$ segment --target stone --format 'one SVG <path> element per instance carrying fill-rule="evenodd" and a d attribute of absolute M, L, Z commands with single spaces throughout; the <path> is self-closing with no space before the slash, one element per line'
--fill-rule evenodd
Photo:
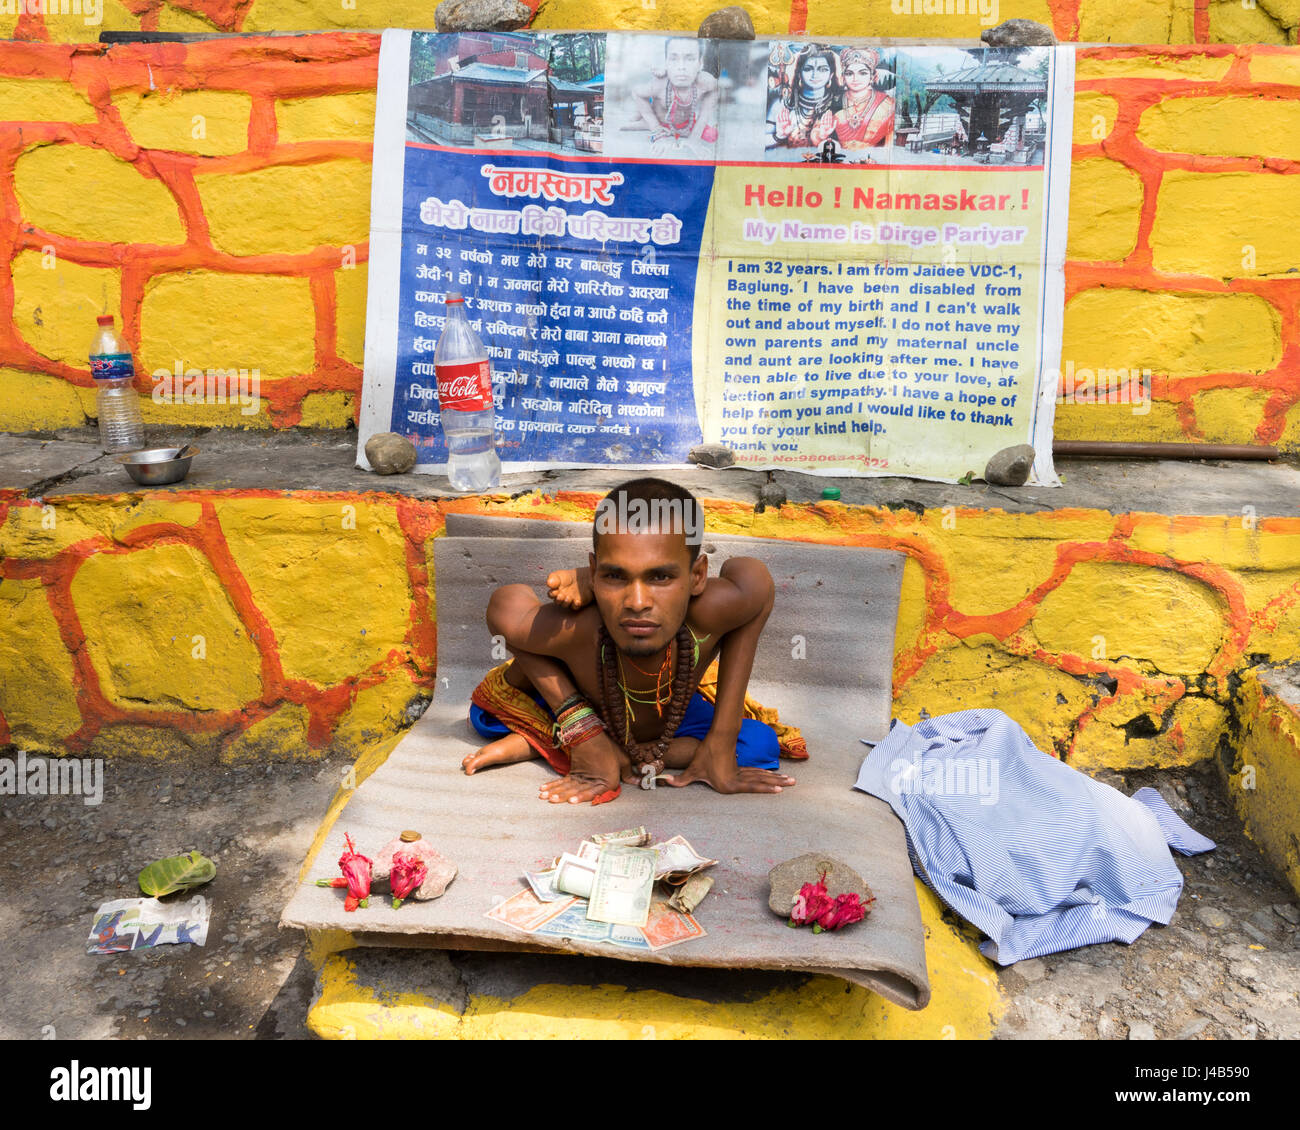
<path fill-rule="evenodd" d="M 1270 909 L 1260 909 L 1251 915 L 1248 921 L 1259 930 L 1270 933 L 1276 928 L 1277 924 Z"/>
<path fill-rule="evenodd" d="M 856 893 L 865 904 L 873 897 L 870 888 L 856 871 L 835 857 L 822 853 L 808 853 L 779 864 L 770 871 L 768 876 L 770 884 L 769 907 L 783 919 L 788 919 L 794 898 L 805 883 L 816 882 L 825 871 L 827 892 L 833 897 L 843 893 Z"/>
<path fill-rule="evenodd" d="M 702 21 L 697 34 L 700 39 L 755 40 L 755 28 L 749 13 L 741 6 L 730 6 L 713 12 Z"/>
<path fill-rule="evenodd" d="M 393 432 L 385 432 L 372 435 L 365 444 L 365 453 L 373 471 L 382 475 L 406 473 L 414 467 L 417 459 L 417 453 L 414 444 L 405 437 Z"/>
<path fill-rule="evenodd" d="M 711 468 L 725 468 L 733 465 L 735 461 L 732 449 L 722 443 L 706 443 L 693 447 L 688 453 L 687 458 L 690 463 Z"/>
<path fill-rule="evenodd" d="M 519 0 L 444 0 L 435 9 L 435 29 L 439 32 L 497 31 L 515 30 L 527 26 L 533 14 L 530 8 Z"/>
<path fill-rule="evenodd" d="M 1269 935 L 1258 929 L 1249 922 L 1244 922 L 1241 924 L 1243 930 L 1252 940 L 1260 945 L 1268 945 L 1273 941 Z"/>
<path fill-rule="evenodd" d="M 1003 449 L 994 455 L 987 463 L 984 475 L 985 481 L 993 485 L 1008 486 L 1021 486 L 1028 480 L 1033 463 L 1035 453 L 1032 445 L 1022 444 Z"/>
<path fill-rule="evenodd" d="M 444 893 L 458 873 L 456 865 L 442 855 L 423 838 L 405 839 L 399 836 L 386 843 L 375 856 L 372 872 L 372 880 L 377 890 L 384 891 L 389 890 L 389 879 L 394 855 L 399 852 L 416 856 L 427 866 L 427 875 L 421 886 L 412 892 L 410 897 L 423 901 L 436 899 Z"/>
<path fill-rule="evenodd" d="M 1043 46 L 1054 45 L 1058 42 L 1052 30 L 1043 24 L 1030 20 L 1017 18 L 1007 20 L 996 26 L 981 33 L 981 40 L 990 47 Z"/>
<path fill-rule="evenodd" d="M 1013 969 L 1029 982 L 1035 982 L 1041 979 L 1046 973 L 1046 965 L 1042 960 L 1036 959 L 1016 962 Z"/>
<path fill-rule="evenodd" d="M 1128 1040 L 1149 1040 L 1153 1041 L 1157 1038 L 1153 1027 L 1150 1023 L 1143 1021 L 1134 1021 L 1129 1023 L 1128 1028 Z"/>
<path fill-rule="evenodd" d="M 757 513 L 763 513 L 768 506 L 779 508 L 787 503 L 787 494 L 784 488 L 773 482 L 767 482 L 760 487 L 758 503 L 755 508 Z"/>
<path fill-rule="evenodd" d="M 1300 906 L 1293 903 L 1280 903 L 1273 906 L 1274 913 L 1285 920 L 1293 924 L 1300 924 Z"/>
<path fill-rule="evenodd" d="M 1221 930 L 1227 927 L 1230 921 L 1227 915 L 1216 907 L 1202 905 L 1196 909 L 1196 913 L 1199 920 L 1206 926 L 1215 930 Z"/>
<path fill-rule="evenodd" d="M 1200 1017 L 1183 1027 L 1174 1037 L 1175 1040 L 1186 1040 L 1194 1038 L 1202 1032 L 1210 1023 L 1210 1018 L 1206 1017 Z"/>

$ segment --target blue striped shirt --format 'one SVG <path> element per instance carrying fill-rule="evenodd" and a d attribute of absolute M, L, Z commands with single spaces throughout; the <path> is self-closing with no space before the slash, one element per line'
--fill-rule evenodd
<path fill-rule="evenodd" d="M 1154 789 L 1144 788 L 1129 797 L 1038 750 L 1018 723 L 994 708 L 939 715 L 911 726 L 898 722 L 864 760 L 855 787 L 887 801 L 903 822 L 914 872 L 944 903 L 987 935 L 980 952 L 1001 965 L 1104 941 L 1132 942 L 1153 922 L 1167 924 L 1175 911 L 1184 880 L 1168 848 L 1188 855 L 1210 850 L 1216 845 L 1186 825 Z"/>

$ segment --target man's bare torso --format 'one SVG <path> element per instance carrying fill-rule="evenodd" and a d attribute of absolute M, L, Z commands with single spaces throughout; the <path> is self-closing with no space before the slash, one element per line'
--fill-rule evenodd
<path fill-rule="evenodd" d="M 567 615 L 573 620 L 573 632 L 555 652 L 553 656 L 564 663 L 578 688 L 591 703 L 602 705 L 599 650 L 600 614 L 593 605 Z M 629 690 L 639 697 L 654 696 L 659 685 L 659 671 L 644 661 L 620 657 L 620 679 Z M 699 650 L 699 658 L 692 675 L 692 693 L 716 656 L 723 636 L 695 622 L 688 611 L 686 624 Z M 653 703 L 632 700 L 630 716 L 634 740 L 644 742 L 659 738 L 663 728 L 662 716 Z M 674 666 L 670 663 L 668 674 L 670 684 Z M 669 656 L 674 665 L 676 656 Z"/>

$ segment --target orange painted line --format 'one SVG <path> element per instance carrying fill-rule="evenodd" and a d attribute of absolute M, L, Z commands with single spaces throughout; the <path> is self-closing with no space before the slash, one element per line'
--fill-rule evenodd
<path fill-rule="evenodd" d="M 445 528 L 445 513 L 440 505 L 429 507 L 404 496 L 396 501 L 395 509 L 399 525 L 405 537 L 405 553 L 412 594 L 409 631 L 407 637 L 412 649 L 412 660 L 416 670 L 418 684 L 433 687 L 436 673 L 437 635 L 433 587 L 427 562 L 427 543 Z"/>
<path fill-rule="evenodd" d="M 1209 10 L 1210 0 L 1194 0 L 1193 21 L 1193 38 L 1199 44 L 1209 43 L 1210 39 L 1210 14 Z"/>
<path fill-rule="evenodd" d="M 1051 13 L 1054 33 L 1059 41 L 1077 41 L 1078 35 L 1081 0 L 1048 0 L 1048 6 Z"/>
<path fill-rule="evenodd" d="M 790 12 L 788 24 L 788 31 L 792 34 L 802 34 L 806 31 L 808 12 L 808 0 L 790 0 Z"/>

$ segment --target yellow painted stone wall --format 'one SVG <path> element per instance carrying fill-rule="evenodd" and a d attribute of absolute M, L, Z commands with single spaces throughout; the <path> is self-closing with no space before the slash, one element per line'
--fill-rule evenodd
<path fill-rule="evenodd" d="M 1231 770 L 1226 773 L 1228 789 L 1248 834 L 1300 895 L 1300 715 L 1296 708 L 1300 701 L 1300 687 L 1286 691 L 1285 684 L 1279 685 L 1280 672 L 1261 676 L 1259 672 L 1248 672 L 1243 679 L 1237 695 L 1238 741 Z"/>
<path fill-rule="evenodd" d="M 378 39 L 373 35 L 337 34 L 112 47 L 0 42 L 0 430 L 47 430 L 94 421 L 95 405 L 86 352 L 95 314 L 113 313 L 134 348 L 147 423 L 264 429 L 350 426 L 357 419 L 364 345 L 371 149 Z M 1194 46 L 1155 48 L 1102 47 L 1079 51 L 1061 382 L 1056 429 L 1059 438 L 1268 443 L 1300 452 L 1300 229 L 1294 222 L 1295 137 L 1300 135 L 1300 48 Z M 223 402 L 195 403 L 195 373 L 233 372 L 244 380 Z M 848 9 L 826 4 L 806 10 L 808 30 L 829 36 L 849 28 Z M 1139 374 L 1152 393 L 1148 404 L 1098 402 L 1104 389 L 1133 388 Z M 607 17 L 617 27 L 668 18 L 639 2 Z M 538 17 L 548 27 L 579 17 L 558 0 Z M 1084 1 L 1081 36 L 1096 12 L 1118 20 L 1119 5 L 1091 7 Z M 1053 20 L 1074 27 L 1065 5 L 1052 4 Z M 1123 7 L 1135 19 L 1159 5 Z M 763 8 L 763 20 L 779 22 L 777 9 Z"/>
<path fill-rule="evenodd" d="M 1030 19 L 1052 27 L 1059 39 L 1091 43 L 1295 43 L 1300 14 L 1293 0 L 1256 0 L 1248 6 L 1239 0 L 753 0 L 746 4 L 759 35 L 802 33 L 817 36 L 871 35 L 922 38 L 975 38 L 986 28 L 1010 18 Z M 208 33 L 219 31 L 367 30 L 382 27 L 433 28 L 433 4 L 410 0 L 190 0 L 28 0 L 20 6 L 17 0 L 0 1 L 0 36 L 81 43 L 94 38 L 100 30 Z M 695 28 L 722 0 L 546 0 L 524 0 L 537 13 L 532 26 L 576 30 L 678 30 Z"/>
<path fill-rule="evenodd" d="M 0 500 L 0 603 L 11 629 L 0 635 L 0 739 L 33 751 L 222 757 L 311 757 L 336 749 L 355 756 L 393 737 L 416 717 L 433 693 L 436 646 L 431 550 L 449 510 L 590 521 L 597 498 L 584 495 L 436 502 L 381 495 L 197 491 L 143 499 L 135 495 Z M 894 674 L 895 714 L 904 720 L 971 707 L 997 706 L 1020 722 L 1039 746 L 1084 769 L 1185 765 L 1213 757 L 1230 716 L 1230 678 L 1261 662 L 1289 662 L 1300 649 L 1300 519 L 1175 518 L 1066 510 L 1027 515 L 950 508 L 923 514 L 825 503 L 757 514 L 738 503 L 710 503 L 710 531 L 892 549 L 906 555 Z"/>

